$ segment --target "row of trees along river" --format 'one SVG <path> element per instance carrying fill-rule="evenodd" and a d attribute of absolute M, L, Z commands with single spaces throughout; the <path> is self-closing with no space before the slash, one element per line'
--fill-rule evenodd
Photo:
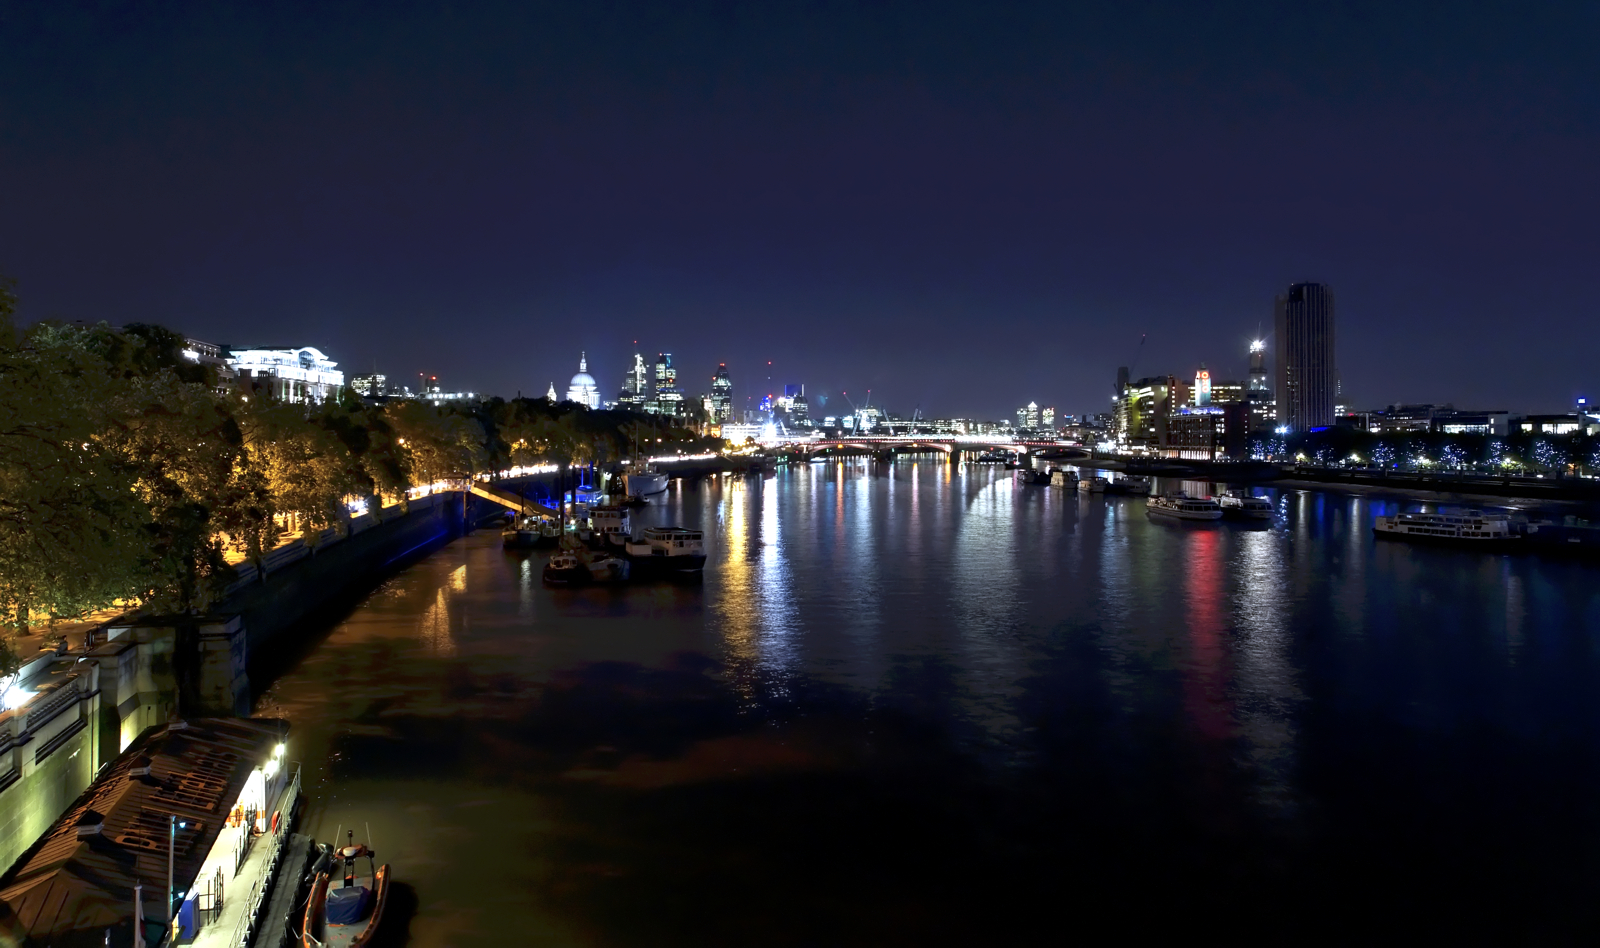
<path fill-rule="evenodd" d="M 441 406 L 409 400 L 369 405 L 348 390 L 320 405 L 287 404 L 241 389 L 220 389 L 214 370 L 183 357 L 184 337 L 158 326 L 39 323 L 23 331 L 16 328 L 13 283 L 0 281 L 0 630 L 0 677 L 17 666 L 16 636 L 34 628 L 124 605 L 161 613 L 201 611 L 213 605 L 236 575 L 225 553 L 231 548 L 257 560 L 297 527 L 311 543 L 326 530 L 347 528 L 352 502 L 376 513 L 403 503 L 408 489 L 454 476 L 539 464 L 603 463 L 626 456 L 644 429 L 656 450 L 698 452 L 720 445 L 686 428 L 653 426 L 648 416 L 551 404 L 543 398 Z"/>

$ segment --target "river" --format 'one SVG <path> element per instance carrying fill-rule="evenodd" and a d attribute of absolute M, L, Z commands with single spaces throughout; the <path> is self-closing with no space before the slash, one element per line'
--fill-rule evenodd
<path fill-rule="evenodd" d="M 1000 467 L 906 458 L 817 462 L 768 476 L 678 483 L 638 520 L 702 527 L 711 551 L 703 583 L 564 590 L 541 585 L 542 554 L 502 551 L 495 530 L 472 534 L 402 571 L 333 623 L 260 700 L 258 710 L 292 722 L 291 756 L 305 762 L 308 831 L 323 839 L 354 826 L 403 882 L 386 937 L 415 945 L 792 945 L 994 943 L 1032 934 L 1054 941 L 1197 935 L 1243 944 L 1321 941 L 1328 936 L 1564 942 L 1592 930 L 1600 863 L 1600 565 L 1373 541 L 1371 518 L 1418 505 L 1405 499 L 1269 488 L 1277 515 L 1263 526 L 1153 522 L 1139 498 L 1104 498 L 1027 485 Z"/>

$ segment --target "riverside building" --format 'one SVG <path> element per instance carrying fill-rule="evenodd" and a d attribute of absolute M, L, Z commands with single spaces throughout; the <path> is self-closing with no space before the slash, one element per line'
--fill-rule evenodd
<path fill-rule="evenodd" d="M 334 396 L 344 384 L 344 374 L 336 368 L 337 363 L 328 359 L 320 350 L 312 347 L 295 348 L 258 348 L 229 350 L 226 359 L 230 371 L 234 373 L 237 385 L 243 389 L 290 403 L 319 404 Z"/>

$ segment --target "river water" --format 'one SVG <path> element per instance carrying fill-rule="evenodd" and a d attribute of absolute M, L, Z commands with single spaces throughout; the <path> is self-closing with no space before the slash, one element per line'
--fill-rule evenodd
<path fill-rule="evenodd" d="M 1600 566 L 1373 541 L 1371 518 L 1418 505 L 1403 499 L 1268 488 L 1278 513 L 1263 526 L 1152 522 L 1139 498 L 1099 498 L 1024 484 L 1002 468 L 925 459 L 817 462 L 768 476 L 679 484 L 638 520 L 704 528 L 712 554 L 702 584 L 560 590 L 541 585 L 542 553 L 502 551 L 495 530 L 463 538 L 395 576 L 339 620 L 261 699 L 259 712 L 288 717 L 309 793 L 308 831 L 327 840 L 342 826 L 367 835 L 402 883 L 387 938 L 416 945 L 785 945 L 991 943 L 1032 934 L 1051 941 L 1198 935 L 1240 944 L 1312 942 L 1332 937 L 1561 943 L 1593 934 L 1600 863 Z"/>

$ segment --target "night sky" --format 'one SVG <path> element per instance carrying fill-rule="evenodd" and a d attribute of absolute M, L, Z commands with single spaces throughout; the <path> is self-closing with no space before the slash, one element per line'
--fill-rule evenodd
<path fill-rule="evenodd" d="M 1337 294 L 1343 388 L 1361 408 L 1401 401 L 1452 401 L 1459 407 L 1559 412 L 1579 393 L 1600 394 L 1600 3 L 1143 4 L 719 3 L 410 4 L 0 3 L 0 272 L 18 278 L 24 317 L 161 322 L 216 343 L 319 346 L 349 373 L 437 374 L 444 385 L 512 396 L 565 388 L 582 348 L 609 398 L 634 348 L 674 351 L 685 390 L 703 392 L 718 361 L 733 371 L 737 401 L 791 381 L 909 413 L 1000 418 L 1030 399 L 1066 412 L 1107 410 L 1116 367 L 1138 357 L 1133 373 L 1243 377 L 1247 341 L 1271 328 L 1271 297 L 1293 280 L 1327 281 Z"/>

